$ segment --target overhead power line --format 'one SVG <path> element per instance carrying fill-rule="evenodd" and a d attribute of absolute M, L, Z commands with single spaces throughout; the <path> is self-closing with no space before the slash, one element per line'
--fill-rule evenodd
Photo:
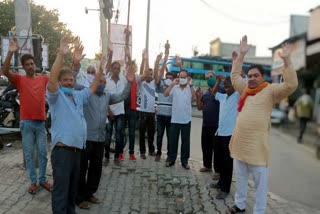
<path fill-rule="evenodd" d="M 214 7 L 206 1 L 204 0 L 200 0 L 202 3 L 212 10 L 221 15 L 233 21 L 247 24 L 252 25 L 260 25 L 258 26 L 265 25 L 275 25 L 279 24 L 288 23 L 289 22 L 289 18 L 288 18 L 285 20 L 274 22 L 259 22 L 247 20 L 237 17 L 231 15 L 221 10 Z"/>

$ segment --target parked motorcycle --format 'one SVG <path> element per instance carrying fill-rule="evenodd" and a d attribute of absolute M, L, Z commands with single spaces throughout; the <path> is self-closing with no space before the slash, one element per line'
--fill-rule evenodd
<path fill-rule="evenodd" d="M 3 92 L 1 96 L 0 97 L 0 127 L 7 128 L 19 128 L 20 115 L 19 108 L 20 108 L 19 93 L 17 89 L 13 86 L 9 85 Z"/>

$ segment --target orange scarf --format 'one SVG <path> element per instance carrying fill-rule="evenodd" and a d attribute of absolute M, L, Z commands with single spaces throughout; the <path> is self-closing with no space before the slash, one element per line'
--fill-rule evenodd
<path fill-rule="evenodd" d="M 249 96 L 253 96 L 260 92 L 261 91 L 270 84 L 268 82 L 264 82 L 257 87 L 253 89 L 248 88 L 248 86 L 246 87 L 239 100 L 238 105 L 238 112 L 242 112 L 241 111 L 243 107 L 247 97 Z"/>

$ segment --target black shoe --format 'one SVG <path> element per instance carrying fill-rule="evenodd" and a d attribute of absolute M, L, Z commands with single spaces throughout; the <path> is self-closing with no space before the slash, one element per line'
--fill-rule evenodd
<path fill-rule="evenodd" d="M 140 154 L 140 156 L 142 159 L 146 159 L 146 155 L 144 154 Z"/>
<path fill-rule="evenodd" d="M 168 167 L 170 167 L 174 165 L 176 163 L 172 161 L 167 161 L 165 166 Z"/>
<path fill-rule="evenodd" d="M 233 214 L 245 212 L 245 209 L 239 209 L 235 204 L 233 207 L 229 208 L 226 212 L 226 214 Z"/>
<path fill-rule="evenodd" d="M 182 164 L 182 167 L 188 170 L 190 169 L 190 166 L 187 164 Z"/>

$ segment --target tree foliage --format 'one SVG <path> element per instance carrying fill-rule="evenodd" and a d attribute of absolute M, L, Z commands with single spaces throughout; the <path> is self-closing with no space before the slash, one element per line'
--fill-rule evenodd
<path fill-rule="evenodd" d="M 38 34 L 42 35 L 44 39 L 44 43 L 49 44 L 49 68 L 53 64 L 56 54 L 56 50 L 59 46 L 59 42 L 63 35 L 69 35 L 73 37 L 72 32 L 67 28 L 66 24 L 59 21 L 59 13 L 56 9 L 52 10 L 49 10 L 42 5 L 38 5 L 33 2 L 30 3 L 31 12 L 32 28 L 33 34 Z M 15 31 L 15 15 L 14 0 L 3 0 L 0 4 L 0 35 L 4 36 L 8 35 L 8 31 Z M 67 64 L 71 63 L 71 55 L 66 60 Z"/>

